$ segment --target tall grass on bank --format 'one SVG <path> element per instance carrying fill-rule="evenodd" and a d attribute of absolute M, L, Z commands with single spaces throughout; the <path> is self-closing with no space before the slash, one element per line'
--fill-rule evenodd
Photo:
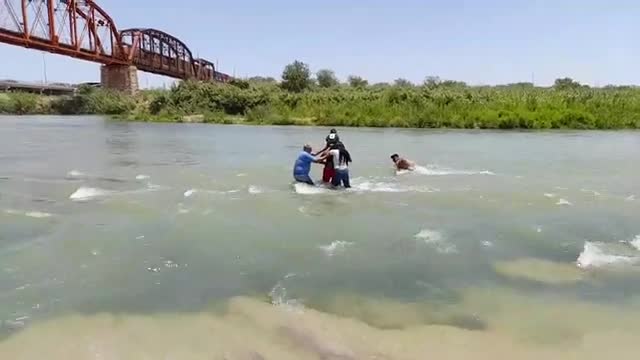
<path fill-rule="evenodd" d="M 288 92 L 275 83 L 239 81 L 230 85 L 189 82 L 183 82 L 167 90 L 142 91 L 134 97 L 97 89 L 81 89 L 76 96 L 50 98 L 20 93 L 0 94 L 0 113 L 26 114 L 41 113 L 70 114 L 107 114 L 142 121 L 184 121 L 190 116 L 197 115 L 200 122 L 302 125 L 434 128 L 534 129 L 603 129 L 640 128 L 640 89 L 629 87 L 590 88 L 583 86 L 557 86 L 550 88 L 533 87 L 529 84 L 489 87 L 473 87 L 454 82 L 409 86 L 405 84 L 354 87 L 338 86 L 326 88 L 316 87 L 300 92 Z"/>
<path fill-rule="evenodd" d="M 317 88 L 299 93 L 286 92 L 274 84 L 251 84 L 245 87 L 215 84 L 183 83 L 168 91 L 158 94 L 147 109 L 150 115 L 205 113 L 210 112 L 244 116 L 246 122 L 261 124 L 300 124 L 340 126 L 438 128 L 529 129 L 556 129 L 560 128 L 597 129 L 640 128 L 640 89 L 626 87 L 590 88 L 585 87 L 553 88 L 540 88 L 523 85 L 492 87 L 471 87 L 454 83 L 450 85 L 423 86 L 348 87 Z"/>
<path fill-rule="evenodd" d="M 0 113 L 5 114 L 16 114 L 20 115 L 37 114 L 57 114 L 66 115 L 93 114 L 116 115 L 129 113 L 134 111 L 139 100 L 114 91 L 96 90 L 89 88 L 80 88 L 76 95 L 70 96 L 47 96 L 21 92 L 4 93 L 0 94 Z"/>

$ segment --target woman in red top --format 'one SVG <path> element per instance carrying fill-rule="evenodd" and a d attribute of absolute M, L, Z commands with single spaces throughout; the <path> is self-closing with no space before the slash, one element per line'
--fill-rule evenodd
<path fill-rule="evenodd" d="M 333 163 L 333 159 L 330 155 L 326 160 L 324 164 L 325 164 L 323 171 L 322 181 L 325 183 L 331 183 L 335 175 L 335 167 Z M 340 142 L 340 140 L 336 129 L 331 129 L 330 134 L 326 137 L 325 142 L 326 140 L 326 146 L 320 151 L 316 154 L 320 154 L 327 151 Z"/>

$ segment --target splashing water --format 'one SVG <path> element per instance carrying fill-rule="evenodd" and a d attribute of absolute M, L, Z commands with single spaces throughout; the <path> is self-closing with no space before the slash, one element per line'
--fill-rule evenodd
<path fill-rule="evenodd" d="M 640 258 L 626 255 L 615 254 L 607 249 L 606 244 L 598 242 L 585 242 L 583 251 L 580 254 L 577 260 L 577 266 L 583 269 L 609 267 L 607 266 L 618 266 L 631 265 L 638 262 Z"/>
<path fill-rule="evenodd" d="M 68 198 L 74 201 L 88 201 L 100 197 L 106 196 L 110 194 L 110 191 L 105 190 L 98 188 L 84 187 L 80 187 L 73 193 Z"/>

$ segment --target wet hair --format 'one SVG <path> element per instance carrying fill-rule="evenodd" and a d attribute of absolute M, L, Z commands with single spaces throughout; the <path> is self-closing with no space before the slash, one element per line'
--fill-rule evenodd
<path fill-rule="evenodd" d="M 346 163 L 347 165 L 352 162 L 352 159 L 350 154 L 346 148 L 345 149 L 344 144 L 340 143 L 339 143 L 338 147 L 339 151 L 339 162 L 342 163 Z"/>
<path fill-rule="evenodd" d="M 392 159 L 397 158 L 400 156 L 396 153 L 394 154 L 392 154 L 390 158 Z"/>
<path fill-rule="evenodd" d="M 330 131 L 330 133 L 337 134 L 337 130 L 334 128 L 333 127 Z"/>

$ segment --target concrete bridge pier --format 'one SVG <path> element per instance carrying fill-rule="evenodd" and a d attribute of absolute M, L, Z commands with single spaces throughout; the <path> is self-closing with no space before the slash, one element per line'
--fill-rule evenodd
<path fill-rule="evenodd" d="M 138 86 L 137 67 L 129 65 L 111 64 L 113 65 L 101 65 L 101 84 L 103 88 L 121 91 L 133 95 L 138 91 Z"/>

